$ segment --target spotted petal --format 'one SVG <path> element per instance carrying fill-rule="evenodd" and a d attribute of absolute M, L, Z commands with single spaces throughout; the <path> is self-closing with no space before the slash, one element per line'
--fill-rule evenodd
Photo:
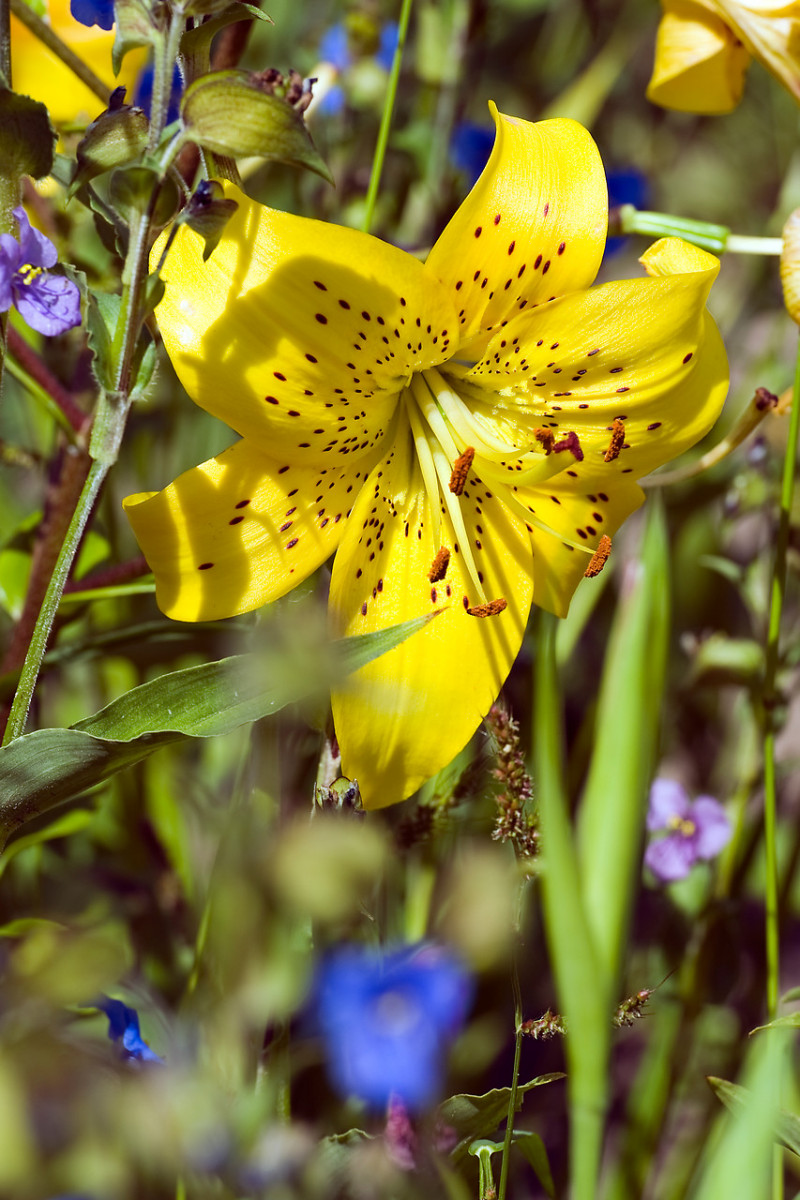
<path fill-rule="evenodd" d="M 605 177 L 599 153 L 588 131 L 573 120 L 559 119 L 534 124 L 498 113 L 490 104 L 497 131 L 493 152 L 481 176 L 432 249 L 425 266 L 426 274 L 443 282 L 458 309 L 462 342 L 496 327 L 520 311 L 564 293 L 586 288 L 593 282 L 602 258 L 607 228 L 608 204 Z"/>
<path fill-rule="evenodd" d="M 290 591 L 335 551 L 355 496 L 371 468 L 369 459 L 348 470 L 336 467 L 300 467 L 270 458 L 244 440 L 212 459 L 186 472 L 160 492 L 128 496 L 123 503 L 135 534 L 156 577 L 157 601 L 165 615 L 187 621 L 219 619 L 250 611 Z"/>
<path fill-rule="evenodd" d="M 750 56 L 728 24 L 706 8 L 689 0 L 668 0 L 658 29 L 654 69 L 647 91 L 648 99 L 664 107 L 684 111 L 717 114 L 729 112 L 738 104 L 741 97 Z"/>
<path fill-rule="evenodd" d="M 491 340 L 483 360 L 465 377 L 483 387 L 513 385 L 497 399 L 500 410 L 551 429 L 556 439 L 575 430 L 593 477 L 586 491 L 610 490 L 601 484 L 615 419 L 624 423 L 624 447 L 607 473 L 644 475 L 696 443 L 709 429 L 722 409 L 728 385 L 727 357 L 719 334 L 704 305 L 720 264 L 715 257 L 678 239 L 661 239 L 641 259 L 652 278 L 609 283 L 585 293 L 567 296 L 509 325 Z"/>
<path fill-rule="evenodd" d="M 376 467 L 357 501 L 333 566 L 330 605 L 336 632 L 351 635 L 382 628 L 426 612 L 443 610 L 423 631 L 357 673 L 333 697 L 334 720 L 342 752 L 343 772 L 358 779 L 367 808 L 379 808 L 402 800 L 453 758 L 469 739 L 497 695 L 519 650 L 529 609 L 532 588 L 530 545 L 525 526 L 499 504 L 477 480 L 469 482 L 460 500 L 470 543 L 487 597 L 507 599 L 506 610 L 484 618 L 469 615 L 464 608 L 478 601 L 447 517 L 442 517 L 442 543 L 452 551 L 445 578 L 432 583 L 427 576 L 441 543 L 434 540 L 429 501 L 407 432 L 400 432 L 388 457 Z"/>
<path fill-rule="evenodd" d="M 185 225 L 178 232 L 165 264 L 166 294 L 156 313 L 165 345 L 180 378 L 193 400 L 269 453 L 302 464 L 356 461 L 382 440 L 394 412 L 399 392 L 411 373 L 447 358 L 456 326 L 455 313 L 440 284 L 424 275 L 422 264 L 409 255 L 364 233 L 264 208 L 230 185 L 226 193 L 240 205 L 209 261 L 202 262 L 203 240 Z"/>

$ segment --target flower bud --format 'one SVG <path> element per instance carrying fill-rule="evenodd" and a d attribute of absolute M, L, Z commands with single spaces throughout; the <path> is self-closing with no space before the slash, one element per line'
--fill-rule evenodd
<path fill-rule="evenodd" d="M 141 108 L 121 103 L 125 88 L 119 88 L 112 95 L 109 108 L 88 126 L 76 150 L 76 168 L 69 191 L 70 199 L 84 183 L 105 172 L 127 164 L 139 157 L 146 147 L 149 128 L 147 116 Z"/>
<path fill-rule="evenodd" d="M 255 155 L 306 167 L 332 183 L 330 172 L 314 146 L 302 117 L 306 96 L 310 101 L 310 90 L 303 87 L 299 77 L 291 76 L 287 84 L 278 72 L 266 72 L 261 75 L 227 69 L 202 76 L 186 88 L 181 110 L 187 138 L 215 153 L 232 156 Z"/>
<path fill-rule="evenodd" d="M 203 260 L 207 260 L 213 252 L 217 245 L 228 221 L 238 207 L 237 202 L 225 197 L 223 189 L 219 182 L 202 179 L 178 220 L 187 224 L 204 238 Z"/>

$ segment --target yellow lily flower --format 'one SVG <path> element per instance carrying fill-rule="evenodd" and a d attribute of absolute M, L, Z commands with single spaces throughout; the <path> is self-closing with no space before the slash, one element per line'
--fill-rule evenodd
<path fill-rule="evenodd" d="M 492 107 L 498 129 L 491 161 L 423 263 L 394 247 L 360 232 L 270 210 L 230 188 L 240 205 L 215 253 L 204 265 L 200 238 L 183 225 L 165 261 L 166 294 L 156 313 L 167 351 L 192 400 L 232 425 L 243 439 L 158 492 L 129 496 L 124 506 L 156 579 L 158 604 L 167 615 L 182 620 L 215 619 L 255 609 L 292 589 L 335 552 L 329 606 L 335 634 L 350 635 L 380 629 L 425 612 L 440 612 L 421 632 L 344 682 L 332 699 L 344 774 L 358 779 L 366 807 L 386 806 L 409 795 L 463 748 L 499 692 L 519 650 L 532 601 L 562 616 L 594 553 L 644 499 L 635 480 L 701 439 L 719 413 L 727 390 L 727 355 L 704 303 L 720 263 L 712 255 L 676 239 L 660 240 L 642 258 L 648 277 L 591 287 L 604 251 L 608 200 L 601 159 L 588 131 L 571 119 L 532 123 L 501 115 Z"/>
<path fill-rule="evenodd" d="M 731 111 L 741 99 L 746 71 L 752 56 L 760 61 L 800 100 L 800 2 L 777 3 L 772 0 L 676 0 L 662 0 L 663 15 L 658 29 L 654 69 L 647 91 L 648 99 L 662 107 L 707 114 L 719 114 Z"/>
<path fill-rule="evenodd" d="M 95 118 L 102 111 L 103 103 L 62 61 L 40 42 L 28 28 L 11 16 L 11 45 L 13 86 L 16 91 L 43 102 L 57 125 Z M 86 26 L 72 18 L 69 0 L 48 0 L 48 18 L 55 33 L 111 88 L 124 84 L 131 91 L 146 58 L 145 52 L 137 50 L 125 55 L 118 79 L 114 77 L 111 62 L 114 33 L 95 26 Z"/>

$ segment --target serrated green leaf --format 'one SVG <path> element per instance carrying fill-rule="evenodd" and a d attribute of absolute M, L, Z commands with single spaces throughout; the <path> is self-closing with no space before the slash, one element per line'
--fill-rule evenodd
<path fill-rule="evenodd" d="M 5 837 L 21 824 L 105 780 L 164 745 L 194 737 L 217 736 L 274 713 L 355 670 L 397 646 L 437 616 L 435 612 L 377 632 L 344 639 L 329 646 L 327 660 L 321 649 L 310 644 L 257 654 L 243 655 L 171 673 L 130 691 L 95 714 L 67 729 L 44 729 L 20 737 L 0 749 L 0 834 Z"/>
<path fill-rule="evenodd" d="M 455 1130 L 459 1141 L 452 1153 L 457 1158 L 463 1157 L 467 1152 L 470 1143 L 477 1138 L 488 1138 L 496 1131 L 498 1126 L 507 1116 L 511 1092 L 510 1088 L 492 1089 L 483 1095 L 457 1094 L 440 1104 L 437 1115 L 442 1123 Z M 527 1083 L 518 1085 L 516 1111 L 520 1111 L 526 1092 L 566 1077 L 561 1071 L 537 1077 Z"/>

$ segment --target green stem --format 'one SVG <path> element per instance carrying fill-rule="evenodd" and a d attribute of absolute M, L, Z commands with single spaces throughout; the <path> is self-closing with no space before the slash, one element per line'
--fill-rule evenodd
<path fill-rule="evenodd" d="M 615 211 L 620 232 L 624 234 L 636 234 L 650 236 L 673 236 L 680 237 L 717 254 L 725 252 L 779 256 L 783 246 L 782 238 L 741 235 L 733 234 L 727 226 L 664 213 L 639 210 L 631 205 L 622 205 Z"/>
<path fill-rule="evenodd" d="M 398 25 L 398 39 L 387 86 L 387 90 L 372 167 L 365 205 L 363 231 L 368 233 L 372 223 L 388 141 L 409 21 L 413 0 L 403 0 Z"/>
<path fill-rule="evenodd" d="M 2 743 L 4 745 L 22 734 L 47 643 L 64 588 L 87 521 L 110 465 L 96 460 L 90 469 L 62 546 L 40 610 L 20 676 Z"/>
<path fill-rule="evenodd" d="M 778 532 L 772 576 L 764 678 L 764 829 L 766 865 L 766 916 L 765 931 L 767 970 L 766 992 L 767 1020 L 773 1021 L 778 1013 L 780 959 L 779 954 L 779 916 L 778 907 L 779 885 L 776 838 L 777 814 L 777 790 L 775 748 L 775 727 L 773 714 L 779 655 L 780 631 L 787 576 L 787 555 L 790 533 L 795 471 L 800 433 L 800 342 L 796 364 L 793 398 L 782 479 Z M 772 1200 L 781 1200 L 783 1193 L 783 1174 L 782 1151 L 776 1146 L 773 1157 Z"/>
<path fill-rule="evenodd" d="M 180 44 L 185 24 L 182 8 L 178 5 L 171 12 L 169 24 L 166 38 L 159 40 L 155 48 L 154 74 L 148 145 L 148 152 L 154 153 L 166 124 L 166 120 L 170 101 L 174 66 L 180 54 Z"/>
<path fill-rule="evenodd" d="M 10 7 L 9 0 L 0 0 L 0 69 L 9 88 L 12 86 L 10 32 Z"/>
<path fill-rule="evenodd" d="M 62 40 L 40 17 L 36 15 L 24 0 L 10 0 L 11 12 L 19 20 L 95 94 L 104 106 L 108 105 L 111 90 Z"/>
<path fill-rule="evenodd" d="M 504 1138 L 498 1200 L 505 1200 L 506 1194 L 511 1148 L 513 1137 L 513 1127 L 517 1106 L 517 1096 L 522 1040 L 522 999 L 517 960 L 515 952 L 512 968 L 512 984 L 514 999 L 515 1049 L 506 1128 Z"/>

